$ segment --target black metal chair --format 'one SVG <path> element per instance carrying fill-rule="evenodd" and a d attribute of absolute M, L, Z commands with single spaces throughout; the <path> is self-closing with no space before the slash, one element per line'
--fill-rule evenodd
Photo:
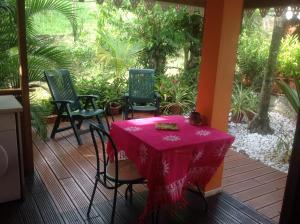
<path fill-rule="evenodd" d="M 105 116 L 107 128 L 109 128 L 109 123 L 104 109 L 97 109 L 94 100 L 99 97 L 92 95 L 77 95 L 72 82 L 69 71 L 65 69 L 61 69 L 59 70 L 49 70 L 44 72 L 57 112 L 58 115 L 54 124 L 51 134 L 51 138 L 54 138 L 56 133 L 72 128 L 76 137 L 78 144 L 81 145 L 82 141 L 80 137 L 80 133 L 86 133 L 81 131 L 80 130 L 83 120 L 87 119 L 96 118 L 100 127 L 104 127 L 101 118 Z M 60 123 L 63 118 L 67 118 L 70 122 L 71 125 L 68 127 L 59 128 Z"/>
<path fill-rule="evenodd" d="M 130 69 L 129 72 L 128 87 L 129 85 L 129 92 L 125 94 L 124 99 L 125 103 L 124 114 L 124 119 L 128 120 L 128 115 L 131 111 L 131 117 L 133 118 L 134 111 L 147 112 L 154 112 L 156 116 L 160 114 L 160 95 L 155 91 L 154 80 L 155 82 L 154 69 Z"/>
<path fill-rule="evenodd" d="M 125 199 L 128 200 L 128 192 L 129 194 L 129 200 L 132 204 L 133 186 L 135 184 L 141 184 L 145 183 L 145 178 L 141 177 L 136 168 L 134 163 L 129 160 L 119 160 L 118 155 L 118 151 L 116 146 L 112 138 L 105 130 L 94 124 L 90 124 L 90 129 L 96 155 L 96 171 L 95 182 L 90 202 L 88 209 L 87 216 L 89 217 L 90 212 L 94 197 L 97 187 L 99 181 L 105 188 L 109 189 L 114 190 L 113 208 L 112 209 L 111 222 L 109 223 L 114 223 L 114 218 L 116 209 L 117 195 L 117 189 L 123 185 L 127 185 L 125 193 Z M 106 145 L 104 144 L 108 141 L 111 145 L 113 150 L 113 162 L 109 160 L 106 150 Z M 96 132 L 100 138 L 101 142 L 102 149 L 103 161 L 104 162 L 100 161 L 98 144 L 97 144 L 95 133 Z"/>

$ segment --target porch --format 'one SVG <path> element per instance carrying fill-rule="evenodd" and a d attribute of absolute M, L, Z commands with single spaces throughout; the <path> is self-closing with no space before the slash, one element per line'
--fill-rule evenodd
<path fill-rule="evenodd" d="M 72 131 L 66 131 L 57 135 L 56 139 L 44 141 L 34 135 L 33 140 L 34 144 L 33 148 L 34 154 L 35 174 L 26 178 L 27 189 L 25 193 L 27 200 L 19 203 L 12 203 L 1 205 L 0 214 L 1 220 L 6 223 L 106 223 L 110 221 L 112 192 L 98 185 L 95 201 L 91 215 L 91 219 L 87 220 L 86 214 L 90 196 L 92 191 L 95 172 L 95 153 L 89 133 L 83 135 L 84 145 L 79 147 Z M 277 223 L 279 218 L 286 178 L 285 174 L 266 166 L 260 162 L 253 160 L 242 154 L 230 150 L 225 159 L 223 186 L 225 192 L 208 198 L 209 208 L 209 213 L 205 217 L 201 211 L 202 201 L 191 194 L 186 194 L 190 205 L 186 208 L 174 211 L 164 209 L 160 216 L 160 223 L 263 223 Z M 120 188 L 117 209 L 116 223 L 136 223 L 139 216 L 142 212 L 147 198 L 147 186 L 140 186 L 135 189 L 133 205 L 129 205 L 124 198 L 124 188 Z"/>

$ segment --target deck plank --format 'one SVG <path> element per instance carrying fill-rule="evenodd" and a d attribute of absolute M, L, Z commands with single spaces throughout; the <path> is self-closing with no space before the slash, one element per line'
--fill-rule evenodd
<path fill-rule="evenodd" d="M 52 172 L 49 166 L 46 162 L 42 157 L 42 156 L 36 147 L 34 146 L 33 148 L 35 161 L 34 159 L 36 169 L 41 177 L 42 180 L 50 194 L 57 207 L 62 215 L 63 218 L 66 223 L 84 223 L 83 219 L 82 218 L 78 212 L 70 199 L 60 184 L 58 179 L 56 177 Z"/>
<path fill-rule="evenodd" d="M 264 166 L 264 167 L 254 170 L 243 173 L 228 177 L 223 179 L 223 185 L 226 186 L 230 185 L 244 181 L 254 178 L 262 176 L 266 174 L 276 172 L 275 170 L 269 167 Z"/>
<path fill-rule="evenodd" d="M 282 178 L 269 183 L 258 186 L 242 192 L 233 195 L 243 201 L 251 200 L 251 199 L 260 197 L 260 196 L 268 194 L 277 190 L 282 189 L 285 187 L 286 178 L 284 177 Z M 278 198 L 281 199 L 283 198 Z"/>
<path fill-rule="evenodd" d="M 71 129 L 64 132 L 57 134 L 56 138 L 45 141 L 41 141 L 38 137 L 34 135 L 34 158 L 36 173 L 32 178 L 26 180 L 27 189 L 26 196 L 26 202 L 31 204 L 27 206 L 19 202 L 10 203 L 0 206 L 0 223 L 52 223 L 56 224 L 65 223 L 109 223 L 111 217 L 112 203 L 112 191 L 105 189 L 99 184 L 97 188 L 90 218 L 86 216 L 87 209 L 94 184 L 95 168 L 95 152 L 89 133 L 82 135 L 84 145 L 78 146 Z M 162 207 L 159 223 L 170 223 L 178 224 L 185 223 L 194 224 L 198 223 L 209 224 L 236 224 L 240 223 L 253 224 L 268 224 L 272 222 L 265 217 L 267 216 L 276 223 L 279 219 L 286 174 L 280 172 L 270 168 L 257 161 L 253 160 L 242 154 L 229 150 L 225 160 L 224 171 L 224 192 L 208 198 L 209 210 L 205 216 L 202 212 L 203 202 L 190 193 L 186 193 L 188 204 L 185 208 L 172 208 Z M 132 206 L 124 199 L 124 186 L 119 189 L 115 224 L 138 223 L 138 219 L 142 213 L 147 199 L 147 188 L 144 184 L 133 187 L 135 192 Z M 149 216 L 145 223 L 151 223 Z"/>
<path fill-rule="evenodd" d="M 271 206 L 275 203 L 282 201 L 283 196 L 284 192 L 284 189 L 280 189 L 280 190 L 275 191 L 261 196 L 250 200 L 245 202 L 248 206 L 249 205 L 254 208 L 258 210 L 262 208 L 267 206 Z"/>
<path fill-rule="evenodd" d="M 282 201 L 278 201 L 280 202 L 275 203 L 270 206 L 267 206 L 258 210 L 260 212 L 266 215 L 268 218 L 272 219 L 278 217 L 280 214 L 281 209 L 282 205 Z"/>

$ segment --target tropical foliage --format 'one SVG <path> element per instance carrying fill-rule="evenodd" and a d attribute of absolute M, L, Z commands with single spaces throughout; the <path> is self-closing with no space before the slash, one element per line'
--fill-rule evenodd
<path fill-rule="evenodd" d="M 186 83 L 183 77 L 184 77 L 182 73 L 181 75 L 173 76 L 160 76 L 158 81 L 157 79 L 157 89 L 161 96 L 161 104 L 163 111 L 163 112 L 167 114 L 172 112 L 172 108 L 176 107 L 180 108 L 178 112 L 183 112 L 187 113 L 192 110 L 193 107 L 194 109 L 195 103 L 194 105 L 196 94 L 196 89 L 191 87 L 189 91 L 186 90 L 190 88 L 189 87 Z"/>
<path fill-rule="evenodd" d="M 280 50 L 278 58 L 278 72 L 284 76 L 287 77 L 300 77 L 300 46 L 299 37 L 296 35 L 287 35 L 282 41 Z"/>
<path fill-rule="evenodd" d="M 253 88 L 259 91 L 261 87 L 262 83 L 261 81 L 266 67 L 266 63 L 268 58 L 268 54 L 270 42 L 270 37 L 267 32 L 262 29 L 262 17 L 257 13 L 255 13 L 251 16 L 245 16 L 243 23 L 242 30 L 240 37 L 238 48 L 237 61 L 237 71 L 240 76 L 247 76 L 251 80 Z"/>
<path fill-rule="evenodd" d="M 43 80 L 43 71 L 50 68 L 69 67 L 70 65 L 70 61 L 64 50 L 57 47 L 49 40 L 38 37 L 38 31 L 34 29 L 33 22 L 33 17 L 46 11 L 56 11 L 66 16 L 72 26 L 74 35 L 76 36 L 77 28 L 77 24 L 71 3 L 68 1 L 42 0 L 28 0 L 26 3 L 26 15 L 27 43 L 28 71 L 29 79 L 30 82 Z M 18 88 L 20 84 L 18 68 L 19 68 L 18 53 L 16 8 L 15 4 L 16 2 L 12 0 L 4 0 L 0 2 L 0 15 L 1 19 L 0 24 L 0 88 Z M 32 125 L 42 137 L 46 137 L 46 129 L 44 116 L 47 114 L 40 105 L 32 103 L 31 108 Z"/>
<path fill-rule="evenodd" d="M 281 81 L 277 81 L 277 83 L 285 95 L 295 112 L 296 113 L 298 113 L 300 108 L 300 81 L 299 79 L 295 79 L 294 81 L 296 86 L 296 89 L 291 88 L 286 82 L 279 80 Z"/>
<path fill-rule="evenodd" d="M 72 4 L 68 1 L 42 0 L 28 0 L 26 3 L 26 9 L 27 41 L 27 46 L 29 74 L 29 81 L 38 81 L 43 80 L 43 70 L 58 67 L 70 67 L 70 61 L 64 50 L 57 47 L 48 39 L 39 38 L 38 33 L 33 27 L 33 19 L 35 15 L 42 13 L 47 10 L 54 10 L 64 14 L 72 26 L 74 34 L 76 34 L 77 24 L 72 9 Z M 0 13 L 1 19 L 0 40 L 0 47 L 1 51 L 0 56 L 1 61 L 0 66 L 0 76 L 1 84 L 0 88 L 19 88 L 18 60 L 17 25 L 15 1 L 11 0 L 5 0 L 0 3 L 6 7 L 1 7 Z M 3 10 L 8 8 L 10 10 Z"/>
<path fill-rule="evenodd" d="M 243 87 L 240 83 L 235 83 L 232 96 L 231 115 L 232 119 L 235 121 L 240 121 L 244 118 L 249 121 L 250 121 L 250 116 L 256 113 L 259 100 L 259 99 L 256 93 L 250 88 Z"/>

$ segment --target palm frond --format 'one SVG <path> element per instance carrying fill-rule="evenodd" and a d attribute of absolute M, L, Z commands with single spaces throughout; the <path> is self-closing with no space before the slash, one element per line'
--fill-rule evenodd
<path fill-rule="evenodd" d="M 62 0 L 56 1 L 58 0 L 27 0 L 26 3 L 27 8 L 26 12 L 27 20 L 27 26 L 31 27 L 32 30 L 32 20 L 33 16 L 37 14 L 42 13 L 45 11 L 55 11 L 60 13 L 66 17 L 69 21 L 72 27 L 74 36 L 76 37 L 77 35 L 78 23 L 77 25 L 76 15 L 72 6 L 72 2 L 70 1 Z"/>
<path fill-rule="evenodd" d="M 17 44 L 17 33 L 15 15 L 16 13 L 15 6 L 10 4 L 6 1 L 0 1 L 0 19 L 1 17 L 0 24 L 0 52 L 6 51 Z"/>
<path fill-rule="evenodd" d="M 70 60 L 66 55 L 65 51 L 58 48 L 59 47 L 48 45 L 43 45 L 38 47 L 36 46 L 32 47 L 34 46 L 28 48 L 28 58 L 29 76 L 30 82 L 33 81 L 39 81 L 44 80 L 44 78 L 43 71 L 48 69 L 65 68 L 69 69 L 71 64 Z"/>
<path fill-rule="evenodd" d="M 136 55 L 142 51 L 142 49 L 141 45 L 137 43 L 133 44 L 130 42 L 126 40 L 122 40 L 118 39 L 106 34 L 106 35 L 101 36 L 102 40 L 102 44 L 100 45 L 98 49 L 97 54 L 99 58 L 103 63 L 112 68 L 119 74 L 132 65 L 134 61 Z"/>
<path fill-rule="evenodd" d="M 8 1 L 2 0 L 0 2 L 0 11 L 4 11 L 9 13 L 11 14 L 15 13 L 14 12 L 15 7 L 11 4 L 10 3 L 12 2 Z"/>
<path fill-rule="evenodd" d="M 0 87 L 3 88 L 17 88 L 19 87 L 19 83 L 18 64 L 18 55 L 10 55 L 6 53 L 8 52 L 3 52 L 1 56 L 0 54 Z"/>

